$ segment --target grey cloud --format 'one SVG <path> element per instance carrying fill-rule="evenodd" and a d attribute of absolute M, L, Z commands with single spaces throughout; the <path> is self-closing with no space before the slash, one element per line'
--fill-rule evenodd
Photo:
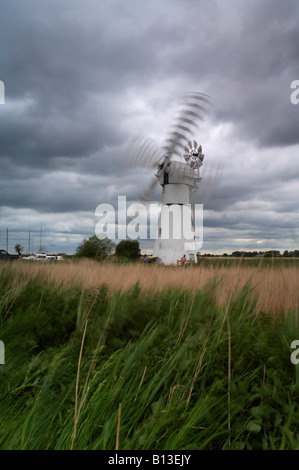
<path fill-rule="evenodd" d="M 299 8 L 297 0 L 278 1 L 270 0 L 240 2 L 235 0 L 143 2 L 132 0 L 128 2 L 116 1 L 75 0 L 71 2 L 54 0 L 42 2 L 16 0 L 2 5 L 1 51 L 1 78 L 6 84 L 6 105 L 0 107 L 0 204 L 14 210 L 31 209 L 43 214 L 84 211 L 90 214 L 101 201 L 116 203 L 118 191 L 125 192 L 129 200 L 136 200 L 152 176 L 150 171 L 125 167 L 126 149 L 130 139 L 140 132 L 164 138 L 178 94 L 192 89 L 205 92 L 215 98 L 215 105 L 210 115 L 209 127 L 219 129 L 204 165 L 222 154 L 222 128 L 227 124 L 232 127 L 226 141 L 223 175 L 205 207 L 215 215 L 204 222 L 211 228 L 229 227 L 232 232 L 237 226 L 256 237 L 269 223 L 257 214 L 271 200 L 273 213 L 278 217 L 281 237 L 285 237 L 284 227 L 289 226 L 292 216 L 295 226 L 298 221 L 295 193 L 298 188 L 298 107 L 290 103 L 290 82 L 299 78 L 298 24 Z M 261 205 L 251 211 L 250 219 L 235 203 L 240 201 L 252 208 L 256 199 Z M 238 155 L 240 143 L 248 143 L 251 152 Z M 253 167 L 242 164 L 243 158 L 251 158 Z M 153 197 L 160 198 L 159 187 Z M 206 135 L 200 134 L 204 146 Z M 273 156 L 264 152 L 273 149 Z"/>

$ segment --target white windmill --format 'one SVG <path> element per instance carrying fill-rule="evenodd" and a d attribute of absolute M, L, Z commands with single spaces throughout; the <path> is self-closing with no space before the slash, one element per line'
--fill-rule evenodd
<path fill-rule="evenodd" d="M 162 199 L 161 210 L 159 220 L 158 235 L 155 241 L 153 257 L 159 257 L 164 264 L 176 264 L 178 259 L 185 255 L 187 260 L 197 261 L 196 255 L 201 243 L 202 238 L 200 234 L 202 227 L 196 227 L 196 218 L 195 214 L 196 202 L 196 193 L 200 180 L 199 169 L 202 164 L 204 156 L 196 141 L 189 141 L 186 148 L 187 154 L 183 155 L 186 163 L 174 160 L 171 160 L 167 155 L 159 166 L 156 176 L 162 188 Z"/>
<path fill-rule="evenodd" d="M 196 227 L 196 196 L 199 186 L 200 179 L 199 169 L 202 165 L 203 161 L 202 147 L 198 145 L 196 141 L 192 139 L 194 130 L 196 130 L 198 123 L 206 109 L 203 105 L 212 103 L 207 95 L 200 93 L 190 93 L 184 97 L 183 104 L 177 115 L 165 144 L 162 149 L 155 146 L 150 139 L 139 139 L 132 148 L 136 160 L 145 166 L 156 167 L 157 170 L 149 187 L 140 198 L 144 201 L 149 201 L 158 182 L 162 188 L 162 201 L 158 227 L 158 234 L 154 244 L 153 257 L 159 258 L 163 264 L 176 264 L 178 259 L 185 255 L 186 259 L 197 261 L 196 255 L 202 238 L 200 234 L 202 227 Z"/>

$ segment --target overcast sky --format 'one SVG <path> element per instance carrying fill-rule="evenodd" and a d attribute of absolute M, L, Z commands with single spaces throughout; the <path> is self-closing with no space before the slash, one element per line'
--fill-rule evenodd
<path fill-rule="evenodd" d="M 9 251 L 13 252 L 15 243 L 21 243 L 27 251 L 29 228 L 34 251 L 38 250 L 41 223 L 43 228 L 43 244 L 48 251 L 73 252 L 79 242 L 95 233 L 95 208 L 102 203 L 116 204 L 118 195 L 125 195 L 128 202 L 136 200 L 150 181 L 153 173 L 149 168 L 130 168 L 126 163 L 129 142 L 138 134 L 149 136 L 159 143 L 164 139 L 180 96 L 185 92 L 194 91 L 209 94 L 215 101 L 196 135 L 205 155 L 201 187 L 204 204 L 204 238 L 202 252 L 231 252 L 235 250 L 299 249 L 299 106 L 291 103 L 291 83 L 299 78 L 299 0 L 47 0 L 0 0 L 0 79 L 5 83 L 5 103 L 0 106 L 0 248 L 6 248 L 6 228 L 9 228 Z M 154 200 L 159 201 L 161 191 L 155 191 Z M 149 241 L 141 245 L 150 248 L 154 243 Z"/>

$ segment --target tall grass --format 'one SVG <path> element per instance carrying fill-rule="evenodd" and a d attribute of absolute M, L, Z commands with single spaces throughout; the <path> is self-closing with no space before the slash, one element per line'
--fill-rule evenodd
<path fill-rule="evenodd" d="M 0 339 L 5 342 L 6 364 L 0 366 L 0 448 L 5 449 L 109 449 L 140 450 L 235 449 L 299 449 L 299 385 L 296 381 L 295 367 L 290 360 L 290 343 L 299 337 L 299 329 L 294 279 L 298 281 L 298 273 L 294 268 L 261 271 L 238 267 L 226 269 L 178 269 L 140 265 L 116 266 L 81 263 L 46 265 L 18 264 L 1 266 L 1 284 Z M 292 297 L 287 307 L 280 297 Z M 269 287 L 276 302 L 272 301 Z"/>
<path fill-rule="evenodd" d="M 14 278 L 12 287 L 18 291 L 25 279 L 39 278 L 45 281 L 54 281 L 56 286 L 71 286 L 76 283 L 87 289 L 96 288 L 104 284 L 108 287 L 111 294 L 120 290 L 124 292 L 138 283 L 143 293 L 154 292 L 160 292 L 169 288 L 185 290 L 192 293 L 196 293 L 198 289 L 202 289 L 213 280 L 217 280 L 217 288 L 214 292 L 215 301 L 220 305 L 226 305 L 235 294 L 249 283 L 253 290 L 251 295 L 259 297 L 256 309 L 274 315 L 287 314 L 290 310 L 294 311 L 299 305 L 299 266 L 274 268 L 272 264 L 268 265 L 258 264 L 248 264 L 239 260 L 235 265 L 218 265 L 215 261 L 196 267 L 177 267 L 135 264 L 116 265 L 110 264 L 103 264 L 90 260 L 84 260 L 75 262 L 55 263 L 19 262 L 14 265 Z"/>

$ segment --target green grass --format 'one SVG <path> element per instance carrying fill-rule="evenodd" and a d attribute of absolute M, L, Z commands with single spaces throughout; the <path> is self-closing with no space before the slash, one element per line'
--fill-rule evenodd
<path fill-rule="evenodd" d="M 299 449 L 299 384 L 296 380 L 296 367 L 290 361 L 290 343 L 299 337 L 298 318 L 291 311 L 287 318 L 276 318 L 263 314 L 256 315 L 256 300 L 249 300 L 249 287 L 245 286 L 228 305 L 222 308 L 215 304 L 215 290 L 218 286 L 213 282 L 195 295 L 181 290 L 165 290 L 160 293 L 142 293 L 138 284 L 125 293 L 110 293 L 105 285 L 91 291 L 75 284 L 59 288 L 54 284 L 25 276 L 15 285 L 13 266 L 2 270 L 0 292 L 0 338 L 5 344 L 6 364 L 0 366 L 0 449 L 7 449 L 193 450 L 202 449 Z"/>

